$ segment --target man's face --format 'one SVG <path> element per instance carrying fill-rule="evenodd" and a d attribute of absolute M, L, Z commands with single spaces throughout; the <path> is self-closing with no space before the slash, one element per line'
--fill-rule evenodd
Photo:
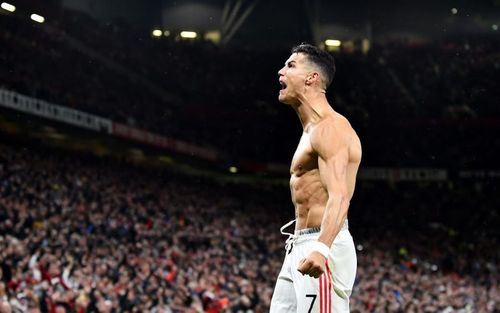
<path fill-rule="evenodd" d="M 307 60 L 305 55 L 301 53 L 293 53 L 285 63 L 284 67 L 279 70 L 278 74 L 281 87 L 279 94 L 279 101 L 286 104 L 293 104 L 298 103 L 298 95 L 304 92 L 306 86 L 305 82 L 308 75 L 311 73 L 312 69 Z"/>

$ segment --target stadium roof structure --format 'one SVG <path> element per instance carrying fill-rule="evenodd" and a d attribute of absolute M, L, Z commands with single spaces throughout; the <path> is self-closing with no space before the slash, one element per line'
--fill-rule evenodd
<path fill-rule="evenodd" d="M 111 0 L 105 1 L 83 0 L 59 0 L 64 7 L 81 10 L 103 19 L 126 19 L 143 27 L 151 28 L 155 26 L 170 30 L 189 30 L 204 32 L 218 30 L 221 34 L 221 42 L 251 45 L 279 45 L 288 46 L 304 41 L 317 43 L 329 38 L 345 40 L 363 39 L 378 40 L 397 37 L 414 38 L 424 38 L 445 36 L 469 33 L 486 33 L 496 31 L 492 26 L 500 24 L 500 1 L 494 0 L 475 1 L 471 0 L 416 1 L 412 0 L 397 1 L 393 0 L 366 1 L 360 0 L 274 0 L 270 1 L 256 0 L 158 0 L 143 1 L 135 0 Z"/>

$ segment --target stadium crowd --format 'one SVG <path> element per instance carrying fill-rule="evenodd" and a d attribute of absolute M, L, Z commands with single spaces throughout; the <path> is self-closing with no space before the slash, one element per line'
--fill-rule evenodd
<path fill-rule="evenodd" d="M 104 160 L 15 146 L 1 145 L 0 174 L 0 312 L 267 312 L 274 285 L 284 254 L 284 239 L 278 229 L 293 214 L 288 201 L 272 192 L 237 186 L 219 186 L 188 177 L 175 177 L 168 173 Z M 387 187 L 367 186 L 361 183 L 350 214 L 352 230 L 358 250 L 358 273 L 351 301 L 352 312 L 498 312 L 500 308 L 499 270 L 498 233 L 498 217 L 494 211 L 487 217 L 479 205 L 475 212 L 467 211 L 467 218 L 471 225 L 465 223 L 455 230 L 442 219 L 451 216 L 449 212 L 415 220 L 412 215 L 428 214 L 420 208 L 408 209 L 415 204 L 414 198 L 433 191 L 401 187 L 398 203 L 382 197 L 378 190 Z M 437 200 L 435 211 L 457 211 L 470 203 L 460 204 L 462 191 L 447 192 L 443 189 L 440 197 L 457 198 L 459 206 L 452 209 Z M 395 223 L 405 216 L 409 223 Z M 436 221 L 428 227 L 428 221 Z"/>

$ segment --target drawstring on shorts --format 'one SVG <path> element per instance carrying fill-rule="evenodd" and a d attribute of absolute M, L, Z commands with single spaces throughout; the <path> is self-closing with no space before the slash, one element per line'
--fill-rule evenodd
<path fill-rule="evenodd" d="M 293 247 L 293 244 L 297 238 L 297 235 L 293 234 L 294 233 L 285 232 L 285 229 L 293 224 L 296 220 L 294 219 L 282 226 L 280 229 L 281 234 L 286 235 L 288 235 L 288 237 L 285 242 L 285 249 L 289 254 L 289 250 Z"/>
<path fill-rule="evenodd" d="M 285 242 L 285 249 L 288 254 L 291 250 L 293 246 L 293 244 L 297 238 L 297 235 L 293 234 L 294 233 L 285 232 L 285 229 L 293 224 L 296 220 L 294 219 L 282 226 L 280 229 L 281 234 L 286 235 L 288 235 L 288 237 Z"/>

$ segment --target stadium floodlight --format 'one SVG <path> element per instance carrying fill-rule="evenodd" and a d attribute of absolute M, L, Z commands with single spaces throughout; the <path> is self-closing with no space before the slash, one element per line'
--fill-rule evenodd
<path fill-rule="evenodd" d="M 232 165 L 229 169 L 229 172 L 234 174 L 235 173 L 239 172 L 238 171 L 237 167 L 233 166 Z"/>
<path fill-rule="evenodd" d="M 183 38 L 187 38 L 192 39 L 197 37 L 197 33 L 193 31 L 182 31 L 180 34 L 181 37 Z"/>
<path fill-rule="evenodd" d="M 339 47 L 341 46 L 341 42 L 340 40 L 328 39 L 326 40 L 325 41 L 325 45 L 331 47 Z"/>
<path fill-rule="evenodd" d="M 5 10 L 10 12 L 14 12 L 16 9 L 17 8 L 13 5 L 6 2 L 2 2 L 1 4 L 1 8 Z"/>
<path fill-rule="evenodd" d="M 162 31 L 159 29 L 155 29 L 152 31 L 152 35 L 155 37 L 161 37 L 162 35 Z"/>
<path fill-rule="evenodd" d="M 31 14 L 30 18 L 34 21 L 40 23 L 44 23 L 45 19 L 43 16 L 36 14 Z"/>

